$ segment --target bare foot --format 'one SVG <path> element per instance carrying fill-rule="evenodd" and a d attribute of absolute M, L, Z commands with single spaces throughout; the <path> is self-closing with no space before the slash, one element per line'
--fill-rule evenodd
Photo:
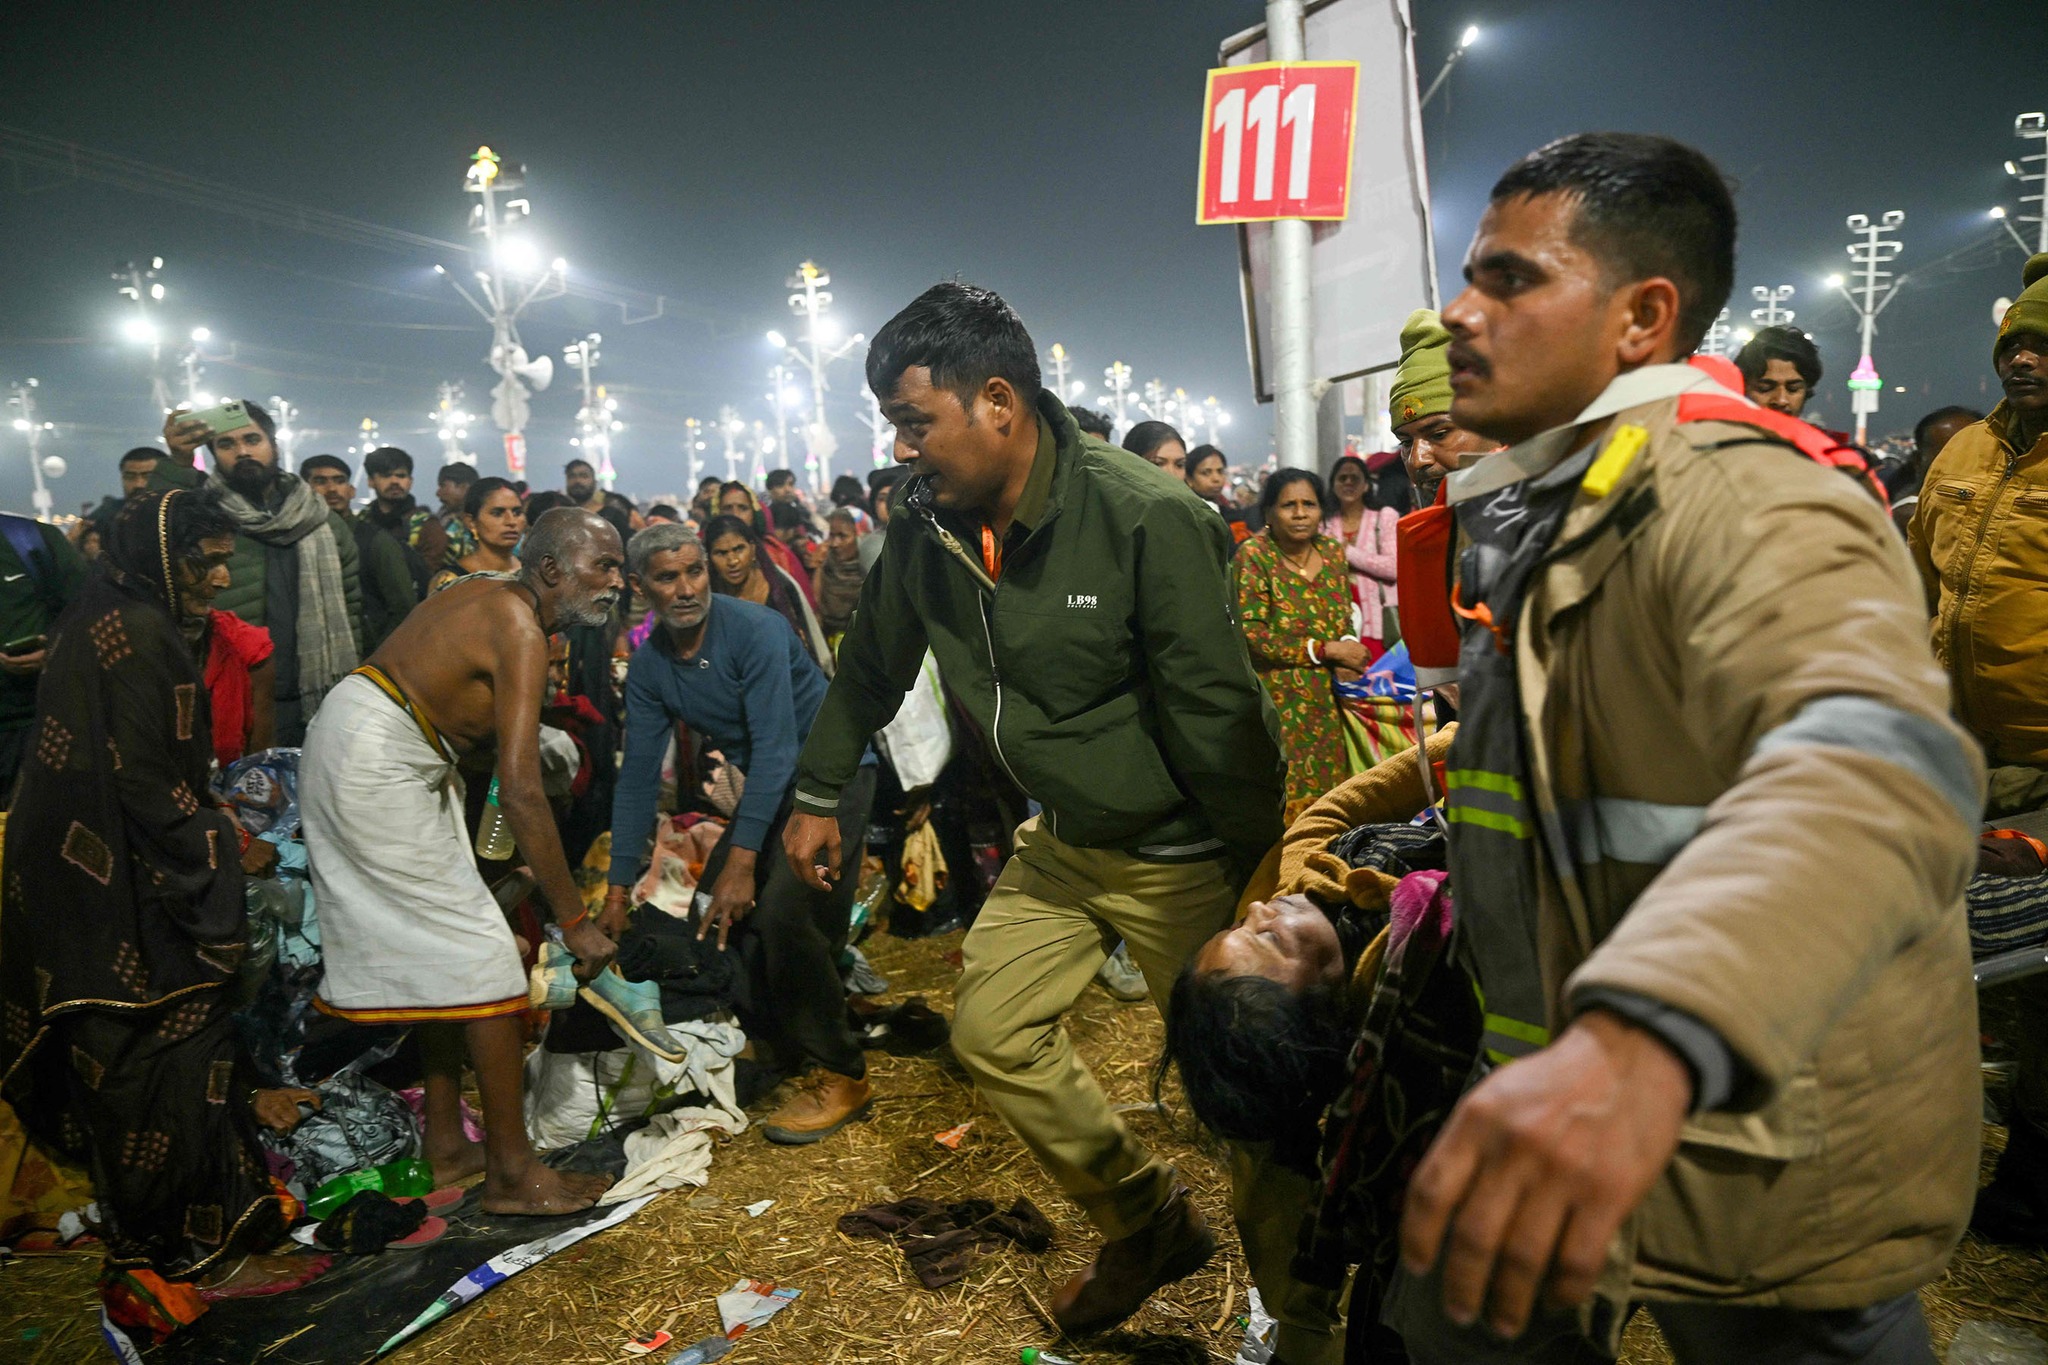
<path fill-rule="evenodd" d="M 485 1152 L 482 1144 L 463 1140 L 444 1149 L 430 1148 L 426 1154 L 433 1169 L 436 1188 L 444 1188 L 458 1184 L 486 1171 Z"/>
<path fill-rule="evenodd" d="M 580 1174 L 554 1170 L 535 1159 L 524 1171 L 502 1179 L 495 1173 L 487 1176 L 481 1208 L 490 1213 L 524 1215 L 546 1215 L 576 1212 L 593 1206 L 598 1198 L 614 1182 L 611 1176 Z"/>
<path fill-rule="evenodd" d="M 230 1262 L 200 1279 L 199 1286 L 202 1294 L 226 1297 L 254 1297 L 291 1291 L 310 1283 L 331 1264 L 331 1257 L 277 1254 L 273 1255 L 252 1255 L 238 1262 Z"/>

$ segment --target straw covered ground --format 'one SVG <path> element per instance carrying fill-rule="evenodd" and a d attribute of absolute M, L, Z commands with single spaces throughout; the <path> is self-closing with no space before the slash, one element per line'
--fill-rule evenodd
<path fill-rule="evenodd" d="M 742 1339 L 728 1360 L 796 1365 L 880 1362 L 1016 1362 L 1021 1346 L 1049 1346 L 1079 1362 L 1178 1365 L 1231 1360 L 1242 1332 L 1234 1320 L 1246 1310 L 1246 1275 L 1229 1228 L 1223 1172 L 1215 1150 L 1196 1140 L 1185 1124 L 1135 1109 L 1133 1128 L 1183 1171 L 1224 1244 L 1209 1269 L 1159 1295 L 1121 1333 L 1085 1347 L 1057 1345 L 1043 1312 L 1054 1285 L 1087 1260 L 1095 1240 L 947 1057 L 897 1058 L 870 1054 L 877 1101 L 873 1118 L 811 1149 L 777 1150 L 752 1131 L 718 1152 L 707 1188 L 666 1194 L 626 1224 L 590 1239 L 519 1277 L 394 1355 L 395 1364 L 625 1365 L 627 1342 L 665 1327 L 677 1341 L 654 1362 L 718 1328 L 713 1296 L 743 1276 L 798 1287 L 803 1297 L 766 1326 Z M 940 1199 L 1031 1197 L 1056 1224 L 1059 1242 L 1043 1257 L 1007 1250 L 986 1255 L 964 1281 L 938 1294 L 919 1288 L 894 1246 L 840 1236 L 834 1220 L 858 1205 L 915 1194 Z M 0 1267 L 0 1361 L 52 1365 L 106 1359 L 91 1325 L 93 1258 L 69 1255 Z M 1924 1295 L 1940 1348 L 1968 1318 L 1985 1318 L 2048 1335 L 2048 1258 L 2009 1254 L 1966 1241 L 1947 1277 Z M 1092 987 L 1070 1022 L 1113 1103 L 1143 1105 L 1161 1036 L 1150 1005 L 1119 1005 Z M 876 935 L 866 947 L 898 996 L 916 993 L 949 1012 L 957 937 L 909 942 Z M 1646 1318 L 1637 1318 L 1623 1360 L 1645 1365 L 1670 1359 Z M 970 1119 L 974 1126 L 957 1153 L 936 1144 L 934 1134 Z M 765 1198 L 776 1202 L 757 1219 L 743 1207 Z"/>

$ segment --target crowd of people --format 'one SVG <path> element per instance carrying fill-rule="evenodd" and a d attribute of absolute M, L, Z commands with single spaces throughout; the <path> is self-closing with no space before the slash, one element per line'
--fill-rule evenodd
<path fill-rule="evenodd" d="M 2048 940 L 2048 653 L 2048 256 L 2033 257 L 1990 345 L 2002 403 L 1928 412 L 1908 452 L 1871 452 L 1802 418 L 1823 377 L 1810 337 L 1765 327 L 1731 361 L 1694 354 L 1731 288 L 1737 217 L 1724 177 L 1699 152 L 1662 138 L 1600 133 L 1540 147 L 1494 185 L 1455 300 L 1408 317 L 1386 400 L 1397 449 L 1241 479 L 1224 452 L 1148 420 L 1124 433 L 1042 388 L 1033 339 L 1001 297 L 959 281 L 926 290 L 872 338 L 865 378 L 895 431 L 896 464 L 811 501 L 791 470 L 638 505 L 572 459 L 557 492 L 446 465 L 425 508 L 403 449 L 339 456 L 281 469 L 271 415 L 219 432 L 181 412 L 120 460 L 123 496 L 77 534 L 0 516 L 0 771 L 12 793 L 0 879 L 0 1091 L 37 1147 L 91 1177 L 113 1304 L 254 1293 L 305 1284 L 318 1258 L 271 1254 L 303 1210 L 273 1148 L 312 1108 L 246 1028 L 253 889 L 297 857 L 319 912 L 320 962 L 304 997 L 336 1037 L 407 1038 L 436 1183 L 482 1178 L 484 1208 L 508 1215 L 586 1208 L 609 1181 L 544 1165 L 528 1132 L 524 1066 L 536 1015 L 585 1008 L 641 1040 L 676 1022 L 668 962 L 727 981 L 717 1007 L 744 1032 L 771 1143 L 812 1145 L 891 1101 L 869 1084 L 846 975 L 865 869 L 895 893 L 890 933 L 966 932 L 954 994 L 953 1054 L 1103 1243 L 1048 1307 L 1070 1336 L 1112 1329 L 1217 1249 L 1185 1183 L 1113 1111 L 1061 1022 L 1091 983 L 1157 1003 L 1189 1107 L 1230 1148 L 1231 1208 L 1283 1362 L 1611 1360 L 1631 1314 L 1648 1311 L 1681 1361 L 1931 1361 L 1919 1297 L 1964 1235 L 2048 1250 L 2048 978 L 2023 981 L 2006 1149 L 1980 1195 L 1981 1087 L 1973 957 Z M 222 806 L 220 772 L 283 750 L 295 754 L 297 833 L 268 838 Z M 681 914 L 645 902 L 669 839 L 702 835 Z M 465 1065 L 482 1099 L 483 1143 L 463 1133 Z"/>

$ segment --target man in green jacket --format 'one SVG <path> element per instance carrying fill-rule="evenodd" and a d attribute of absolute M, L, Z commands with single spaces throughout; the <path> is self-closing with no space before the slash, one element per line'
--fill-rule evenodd
<path fill-rule="evenodd" d="M 420 600 L 399 534 L 374 525 L 367 515 L 358 515 L 350 505 L 357 492 L 352 483 L 352 470 L 347 462 L 332 454 L 318 454 L 303 461 L 300 472 L 307 483 L 349 527 L 358 551 L 365 657 L 373 653 Z"/>
<path fill-rule="evenodd" d="M 364 657 L 358 549 L 351 528 L 300 478 L 279 468 L 274 420 L 259 404 L 244 399 L 249 424 L 218 433 L 180 409 L 167 416 L 163 435 L 171 451 L 151 475 L 150 486 L 191 488 L 210 481 L 222 491 L 224 509 L 238 522 L 235 550 L 228 563 L 232 583 L 217 596 L 214 606 L 270 631 L 275 649 L 276 745 L 297 747 L 322 696 Z M 195 453 L 202 444 L 212 449 L 218 471 L 209 478 L 196 467 Z"/>
<path fill-rule="evenodd" d="M 1013 310 L 992 291 L 946 282 L 923 293 L 873 339 L 866 378 L 896 430 L 896 457 L 910 468 L 802 757 L 784 849 L 798 875 L 820 890 L 842 871 L 836 805 L 871 736 L 894 715 L 928 648 L 1008 773 L 1044 811 L 1018 830 L 1017 850 L 968 935 L 956 997 L 953 1048 L 994 1106 L 1101 1231 L 1108 1245 L 1053 1297 L 1053 1317 L 1072 1335 L 1107 1329 L 1131 1315 L 1155 1289 L 1204 1265 L 1216 1243 L 1173 1172 L 1125 1130 L 1059 1023 L 1120 937 L 1128 943 L 1162 1011 L 1175 976 L 1199 945 L 1230 921 L 1241 884 L 1280 835 L 1284 770 L 1274 718 L 1232 617 L 1225 576 L 1231 545 L 1226 525 L 1181 482 L 1081 432 L 1059 399 L 1041 390 L 1035 345 Z"/>

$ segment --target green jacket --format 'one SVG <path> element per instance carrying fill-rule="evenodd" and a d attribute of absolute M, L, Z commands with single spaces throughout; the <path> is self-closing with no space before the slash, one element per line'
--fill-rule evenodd
<path fill-rule="evenodd" d="M 359 555 L 361 598 L 361 656 L 368 659 L 418 602 L 414 580 L 403 546 L 391 533 L 381 529 L 359 514 L 343 514 Z"/>
<path fill-rule="evenodd" d="M 1284 772 L 1275 715 L 1255 675 L 1233 616 L 1226 576 L 1232 541 L 1224 522 L 1181 483 L 1129 454 L 1081 434 L 1061 402 L 1041 397 L 1039 454 L 1005 545 L 1000 582 L 991 588 L 979 556 L 981 523 L 956 512 L 920 507 L 915 479 L 898 487 L 881 555 L 868 575 L 832 681 L 801 757 L 795 802 L 808 812 L 831 813 L 871 737 L 893 717 L 930 647 L 947 686 L 990 739 L 998 762 L 1043 810 L 1049 831 L 1072 846 L 1121 849 L 1162 862 L 1227 856 L 1246 874 L 1280 838 Z"/>
<path fill-rule="evenodd" d="M 0 537 L 0 644 L 51 633 L 58 614 L 76 598 L 86 579 L 87 563 L 71 543 L 55 526 L 37 523 L 44 552 L 45 584 L 40 588 L 7 539 Z M 0 731 L 24 728 L 35 719 L 38 676 L 0 675 Z"/>
<path fill-rule="evenodd" d="M 238 532 L 228 566 L 231 583 L 215 597 L 214 609 L 230 613 L 252 625 L 267 628 L 267 549 L 261 542 Z M 335 538 L 343 577 L 346 606 L 359 657 L 367 657 L 358 547 L 351 526 L 340 514 L 330 512 L 328 525 Z M 151 489 L 168 488 L 197 489 L 205 485 L 207 476 L 195 468 L 167 459 L 158 462 L 149 485 Z"/>

